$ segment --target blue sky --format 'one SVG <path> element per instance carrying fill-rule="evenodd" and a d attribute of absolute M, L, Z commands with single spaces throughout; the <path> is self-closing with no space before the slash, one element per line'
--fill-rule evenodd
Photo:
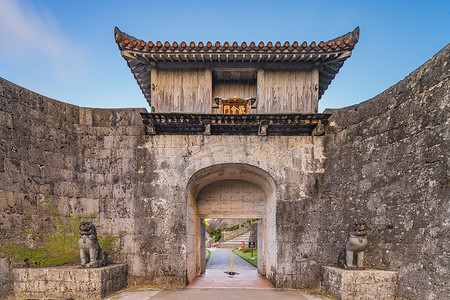
<path fill-rule="evenodd" d="M 132 1 L 66 1 L 48 0 L 32 1 L 0 0 L 0 76 L 14 83 L 51 98 L 81 106 L 103 108 L 142 107 L 149 108 L 147 103 L 118 49 L 114 41 L 113 30 L 116 25 L 123 31 L 145 41 L 220 41 L 239 42 L 280 41 L 317 42 L 329 40 L 353 30 L 356 26 L 360 26 L 360 40 L 352 54 L 331 84 L 319 103 L 319 112 L 326 108 L 337 108 L 352 105 L 371 98 L 399 81 L 430 58 L 450 42 L 450 1 L 393 1 L 284 1 L 234 1 Z"/>

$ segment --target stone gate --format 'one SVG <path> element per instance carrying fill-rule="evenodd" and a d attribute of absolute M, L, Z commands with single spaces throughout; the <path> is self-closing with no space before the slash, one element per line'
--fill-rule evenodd
<path fill-rule="evenodd" d="M 320 288 L 320 267 L 336 264 L 338 255 L 345 245 L 349 224 L 356 218 L 365 219 L 369 227 L 367 256 L 367 266 L 399 272 L 397 296 L 401 298 L 428 299 L 444 299 L 449 293 L 448 277 L 449 204 L 448 200 L 449 50 L 448 45 L 429 61 L 396 85 L 372 99 L 354 106 L 317 114 L 317 101 L 351 52 L 357 40 L 358 30 L 326 43 L 213 44 L 209 43 L 176 44 L 144 42 L 115 30 L 116 42 L 153 109 L 96 109 L 79 107 L 53 100 L 19 87 L 5 80 L 0 80 L 0 196 L 1 229 L 13 234 L 18 228 L 45 224 L 39 204 L 50 196 L 63 214 L 98 212 L 96 222 L 101 230 L 111 233 L 128 232 L 121 240 L 121 260 L 129 265 L 128 283 L 182 288 L 201 272 L 200 220 L 202 216 L 238 211 L 244 216 L 262 216 L 264 236 L 262 248 L 264 258 L 259 269 L 278 288 Z M 218 201 L 218 194 L 225 194 L 229 201 Z M 229 114 L 233 107 L 244 114 Z M 238 187 L 239 193 L 224 187 Z M 235 199 L 243 204 L 237 209 Z"/>

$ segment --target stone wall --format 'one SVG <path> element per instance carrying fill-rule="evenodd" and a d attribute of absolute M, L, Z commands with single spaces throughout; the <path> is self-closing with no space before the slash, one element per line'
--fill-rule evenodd
<path fill-rule="evenodd" d="M 190 203 L 188 184 L 194 174 L 209 167 L 230 164 L 250 166 L 270 175 L 276 186 L 275 194 L 272 198 L 277 208 L 265 210 L 271 223 L 266 224 L 267 231 L 275 231 L 277 225 L 284 222 L 286 212 L 278 212 L 280 202 L 300 201 L 300 198 L 292 201 L 293 195 L 301 197 L 309 193 L 315 185 L 317 176 L 324 170 L 321 166 L 324 159 L 322 151 L 324 137 L 290 136 L 261 137 L 255 136 L 208 136 L 156 135 L 146 137 L 137 150 L 138 194 L 135 200 L 136 230 L 135 228 L 136 243 L 135 247 L 142 250 L 129 260 L 130 272 L 153 282 L 158 282 L 162 276 L 171 277 L 170 283 L 179 285 L 186 284 L 186 270 L 188 270 L 188 281 L 193 279 L 195 266 L 199 253 L 196 243 L 196 227 L 195 203 Z M 284 277 L 286 271 L 277 267 L 277 258 L 280 242 L 292 243 L 282 232 L 277 237 L 274 233 L 266 236 L 271 242 L 267 247 L 267 276 L 271 282 L 276 283 L 278 276 Z M 290 258 L 285 258 L 285 266 L 289 265 Z M 250 173 L 247 177 L 257 178 Z M 226 178 L 243 180 L 245 178 Z M 216 180 L 225 180 L 218 176 Z M 216 170 L 217 174 L 225 172 Z M 278 260 L 284 263 L 283 259 Z"/>
<path fill-rule="evenodd" d="M 334 110 L 325 137 L 265 136 L 162 136 L 145 136 L 139 109 L 102 109 L 82 108 L 49 99 L 0 79 L 0 199 L 1 229 L 12 232 L 28 225 L 36 229 L 46 223 L 39 205 L 50 197 L 62 213 L 98 213 L 95 222 L 101 232 L 118 233 L 125 230 L 128 234 L 122 239 L 121 260 L 129 264 L 129 284 L 149 283 L 155 286 L 184 287 L 195 272 L 191 264 L 196 264 L 196 209 L 195 197 L 189 184 L 194 175 L 203 170 L 224 164 L 244 165 L 242 179 L 258 184 L 252 170 L 261 170 L 260 186 L 268 195 L 267 216 L 260 225 L 266 232 L 266 266 L 262 267 L 269 280 L 277 287 L 300 287 L 319 288 L 321 265 L 334 264 L 346 241 L 349 225 L 357 218 L 364 218 L 369 224 L 369 245 L 366 264 L 370 267 L 399 271 L 398 297 L 417 299 L 442 298 L 450 292 L 445 279 L 449 267 L 448 246 L 449 234 L 448 167 L 449 74 L 448 69 L 449 45 L 444 50 L 401 82 L 373 99 L 352 107 Z"/>
<path fill-rule="evenodd" d="M 47 224 L 43 212 L 42 203 L 50 199 L 63 214 L 78 213 L 82 214 L 97 213 L 96 223 L 100 236 L 103 232 L 114 234 L 125 231 L 130 233 L 134 231 L 134 209 L 132 200 L 135 195 L 136 173 L 135 150 L 139 139 L 144 133 L 140 112 L 145 112 L 145 109 L 95 109 L 78 107 L 50 99 L 17 86 L 0 78 L 0 195 L 1 233 L 7 232 L 11 234 L 29 226 L 34 229 L 38 229 Z M 132 235 L 126 235 L 121 242 L 124 246 L 120 260 L 126 261 Z"/>
<path fill-rule="evenodd" d="M 187 234 L 188 181 L 199 170 L 218 164 L 229 163 L 247 164 L 263 170 L 275 179 L 277 188 L 273 199 L 288 200 L 292 194 L 305 194 L 315 182 L 316 173 L 323 172 L 321 150 L 323 137 L 194 136 L 145 136 L 139 109 L 102 109 L 82 108 L 50 99 L 22 88 L 2 79 L 0 83 L 0 196 L 1 228 L 9 232 L 28 226 L 38 228 L 46 224 L 40 204 L 50 198 L 63 214 L 78 213 L 98 213 L 95 223 L 100 231 L 114 234 L 124 231 L 128 233 L 121 241 L 122 246 L 120 260 L 129 264 L 129 284 L 151 283 L 156 286 L 182 287 L 187 284 L 186 273 L 190 260 L 189 251 L 195 251 L 192 244 L 195 237 Z M 269 259 L 276 258 L 276 236 L 272 233 Z M 274 283 L 277 272 L 275 260 L 268 272 Z M 267 225 L 270 230 L 275 228 L 275 209 L 271 209 L 273 223 Z"/>
<path fill-rule="evenodd" d="M 7 299 L 10 294 L 12 300 L 12 278 L 11 274 L 10 263 L 8 258 L 0 258 L 0 299 L 2 300 Z"/>
<path fill-rule="evenodd" d="M 239 229 L 232 231 L 222 231 L 221 234 L 221 241 L 223 242 L 228 241 L 232 239 L 250 231 L 250 228 L 246 222 L 245 226 L 246 224 L 245 228 Z"/>
<path fill-rule="evenodd" d="M 366 266 L 399 272 L 397 297 L 407 299 L 445 299 L 450 292 L 448 276 L 450 267 L 448 245 L 450 239 L 449 216 L 450 206 L 449 197 L 449 102 L 449 60 L 450 46 L 447 46 L 429 61 L 400 82 L 374 98 L 363 103 L 346 108 L 325 111 L 332 114 L 325 136 L 323 173 L 316 173 L 316 182 L 301 193 L 294 193 L 279 198 L 277 204 L 277 268 L 276 287 L 305 288 L 318 288 L 322 264 L 336 265 L 339 253 L 344 249 L 351 223 L 357 219 L 365 219 L 369 227 L 368 235 L 369 243 L 366 258 Z"/>
<path fill-rule="evenodd" d="M 398 271 L 399 277 L 397 297 L 412 299 L 446 299 L 450 293 L 449 275 L 450 263 L 449 248 L 450 232 L 449 215 L 450 209 L 449 192 L 449 159 L 450 139 L 449 135 L 450 101 L 449 66 L 450 46 L 447 46 L 430 60 L 397 84 L 374 98 L 360 104 L 342 109 L 327 111 L 333 114 L 326 134 L 325 149 L 326 153 L 325 172 L 319 186 L 319 197 L 308 203 L 305 226 L 301 233 L 309 239 L 313 236 L 310 224 L 321 232 L 317 239 L 319 248 L 314 248 L 314 255 L 309 244 L 303 244 L 300 249 L 308 259 L 327 264 L 336 264 L 339 252 L 343 249 L 351 222 L 358 218 L 366 220 L 369 228 L 368 235 L 369 245 L 366 257 L 366 265 L 374 268 Z"/>

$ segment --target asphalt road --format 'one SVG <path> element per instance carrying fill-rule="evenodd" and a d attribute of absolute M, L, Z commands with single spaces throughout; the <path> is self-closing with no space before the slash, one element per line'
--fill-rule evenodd
<path fill-rule="evenodd" d="M 237 254 L 232 253 L 232 249 L 220 248 L 208 248 L 211 252 L 210 258 L 206 266 L 207 269 L 221 270 L 225 271 L 229 271 L 231 266 L 231 256 L 233 256 L 233 271 L 238 272 L 241 270 L 256 270 L 257 268 L 252 265 L 241 258 Z"/>

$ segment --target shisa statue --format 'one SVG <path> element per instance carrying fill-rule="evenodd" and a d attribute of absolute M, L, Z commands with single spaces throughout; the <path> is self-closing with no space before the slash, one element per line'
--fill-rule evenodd
<path fill-rule="evenodd" d="M 92 222 L 88 221 L 82 221 L 79 227 L 80 238 L 78 243 L 80 250 L 81 265 L 88 267 L 98 267 L 107 265 L 109 262 L 106 252 L 99 246 L 97 236 L 96 229 Z"/>
<path fill-rule="evenodd" d="M 364 269 L 363 263 L 364 261 L 364 252 L 367 247 L 368 243 L 366 235 L 366 222 L 361 220 L 353 222 L 351 229 L 348 240 L 346 246 L 345 251 L 340 254 L 338 264 L 341 267 L 345 269 Z M 355 263 L 355 259 L 356 261 L 356 266 Z"/>

